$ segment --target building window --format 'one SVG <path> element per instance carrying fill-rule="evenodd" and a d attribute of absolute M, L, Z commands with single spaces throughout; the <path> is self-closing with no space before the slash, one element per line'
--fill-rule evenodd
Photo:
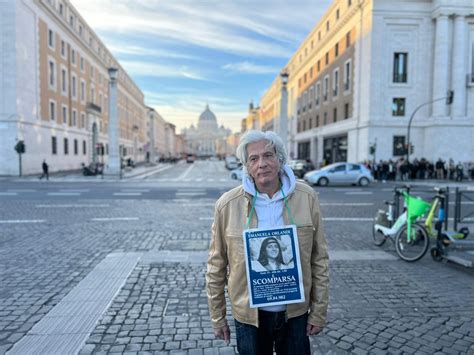
<path fill-rule="evenodd" d="M 349 103 L 346 103 L 344 106 L 344 119 L 348 119 L 349 117 Z"/>
<path fill-rule="evenodd" d="M 316 127 L 319 127 L 319 115 L 316 115 Z"/>
<path fill-rule="evenodd" d="M 64 13 L 64 7 L 62 3 L 59 3 L 59 12 L 62 17 Z"/>
<path fill-rule="evenodd" d="M 56 120 L 56 103 L 54 101 L 50 101 L 49 108 L 50 106 L 50 111 L 49 113 L 51 122 Z"/>
<path fill-rule="evenodd" d="M 405 140 L 405 136 L 394 136 L 393 139 L 393 156 L 402 156 L 406 154 Z"/>
<path fill-rule="evenodd" d="M 74 20 L 75 20 L 73 15 L 71 15 L 69 21 L 71 27 L 74 27 Z"/>
<path fill-rule="evenodd" d="M 81 72 L 84 72 L 85 67 L 84 63 L 84 59 L 81 55 L 80 60 L 80 66 Z"/>
<path fill-rule="evenodd" d="M 61 90 L 63 95 L 67 95 L 67 74 L 66 69 L 61 69 Z"/>
<path fill-rule="evenodd" d="M 72 98 L 76 100 L 77 98 L 77 78 L 75 74 L 73 74 L 71 78 L 71 82 Z"/>
<path fill-rule="evenodd" d="M 87 148 L 86 142 L 87 141 L 83 140 L 83 155 L 86 155 L 87 151 L 86 146 Z"/>
<path fill-rule="evenodd" d="M 297 126 L 297 132 L 301 132 L 301 123 L 302 122 L 298 121 Z"/>
<path fill-rule="evenodd" d="M 350 7 L 352 3 L 352 0 L 348 0 L 347 3 L 348 3 L 348 7 Z"/>
<path fill-rule="evenodd" d="M 52 136 L 51 144 L 52 150 L 52 154 L 55 155 L 57 154 L 57 140 L 55 136 Z"/>
<path fill-rule="evenodd" d="M 61 55 L 64 59 L 66 56 L 66 45 L 64 41 L 65 40 L 61 40 Z"/>
<path fill-rule="evenodd" d="M 338 8 L 336 11 L 336 19 L 337 21 L 340 17 L 340 12 Z"/>
<path fill-rule="evenodd" d="M 326 31 L 328 32 L 330 29 L 330 24 L 329 19 L 326 23 Z"/>
<path fill-rule="evenodd" d="M 336 43 L 334 53 L 335 53 L 335 57 L 338 57 L 339 53 L 339 43 Z"/>
<path fill-rule="evenodd" d="M 328 100 L 329 82 L 329 76 L 327 76 L 324 78 L 323 87 L 323 101 L 327 101 Z"/>
<path fill-rule="evenodd" d="M 56 90 L 56 75 L 55 66 L 55 62 L 51 60 L 49 60 L 48 71 L 49 69 L 49 85 L 50 89 Z"/>
<path fill-rule="evenodd" d="M 328 65 L 329 63 L 329 52 L 326 52 L 325 57 L 325 65 Z"/>
<path fill-rule="evenodd" d="M 337 97 L 339 92 L 339 69 L 335 69 L 333 75 L 333 97 Z"/>
<path fill-rule="evenodd" d="M 319 106 L 320 102 L 321 90 L 321 85 L 319 81 L 316 85 L 315 104 L 317 106 Z"/>
<path fill-rule="evenodd" d="M 333 111 L 333 122 L 337 122 L 337 108 L 334 108 Z"/>
<path fill-rule="evenodd" d="M 54 33 L 53 31 L 49 29 L 48 32 L 48 46 L 52 49 L 56 48 L 55 47 Z"/>
<path fill-rule="evenodd" d="M 392 109 L 392 116 L 405 116 L 405 98 L 393 98 Z"/>
<path fill-rule="evenodd" d="M 76 127 L 77 125 L 77 112 L 74 108 L 72 111 L 72 126 Z"/>
<path fill-rule="evenodd" d="M 81 102 L 85 103 L 85 83 L 82 79 L 81 81 L 80 88 L 80 98 Z"/>
<path fill-rule="evenodd" d="M 393 82 L 396 83 L 406 83 L 407 81 L 407 67 L 408 53 L 394 53 L 393 77 Z"/>
<path fill-rule="evenodd" d="M 323 125 L 326 125 L 327 123 L 327 115 L 328 117 L 327 112 L 324 112 L 323 119 Z"/>
<path fill-rule="evenodd" d="M 321 68 L 320 62 L 321 63 L 319 59 L 317 62 L 317 68 L 318 74 L 320 72 Z"/>
<path fill-rule="evenodd" d="M 94 68 L 91 64 L 90 69 L 91 78 L 94 79 L 94 71 L 95 73 Z"/>
<path fill-rule="evenodd" d="M 78 153 L 78 140 L 76 139 L 74 139 L 74 155 L 77 155 Z"/>
<path fill-rule="evenodd" d="M 303 121 L 303 126 L 302 130 L 305 131 L 306 131 L 306 120 Z"/>
<path fill-rule="evenodd" d="M 83 26 L 81 25 L 79 25 L 79 36 L 82 37 L 83 33 Z"/>
<path fill-rule="evenodd" d="M 68 155 L 68 138 L 64 138 L 64 154 L 67 155 Z"/>
<path fill-rule="evenodd" d="M 312 127 L 312 125 L 313 121 L 311 116 L 309 119 L 308 129 L 311 129 Z"/>
<path fill-rule="evenodd" d="M 346 91 L 350 90 L 351 76 L 351 61 L 347 61 L 345 64 L 344 69 L 344 90 Z"/>
<path fill-rule="evenodd" d="M 71 62 L 74 66 L 76 63 L 76 51 L 73 49 L 71 49 Z"/>
<path fill-rule="evenodd" d="M 67 124 L 68 120 L 67 122 L 67 111 L 68 113 L 67 107 L 63 105 L 62 108 L 62 119 L 64 124 Z"/>
<path fill-rule="evenodd" d="M 81 113 L 81 128 L 85 128 L 85 114 L 83 113 Z"/>
<path fill-rule="evenodd" d="M 350 32 L 347 32 L 346 35 L 346 48 L 350 47 L 351 43 L 351 37 Z"/>

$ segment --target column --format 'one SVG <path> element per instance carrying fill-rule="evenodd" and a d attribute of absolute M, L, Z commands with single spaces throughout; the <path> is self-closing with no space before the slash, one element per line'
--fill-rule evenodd
<path fill-rule="evenodd" d="M 109 83 L 109 113 L 108 132 L 109 152 L 107 168 L 105 170 L 105 174 L 114 176 L 119 177 L 121 173 L 120 159 L 119 146 L 119 128 L 117 106 L 117 70 L 111 73 L 111 70 L 109 69 L 110 80 Z"/>
<path fill-rule="evenodd" d="M 466 45 L 467 41 L 466 36 L 466 24 L 465 17 L 460 15 L 456 15 L 454 22 L 453 44 L 452 57 L 452 90 L 454 90 L 454 98 L 451 111 L 453 117 L 462 117 L 466 115 Z"/>
<path fill-rule="evenodd" d="M 439 15 L 436 20 L 434 57 L 433 80 L 433 100 L 446 96 L 448 89 L 448 75 L 449 55 L 448 22 L 449 20 L 447 15 Z M 446 104 L 443 100 L 433 103 L 433 116 L 438 117 L 446 116 Z"/>

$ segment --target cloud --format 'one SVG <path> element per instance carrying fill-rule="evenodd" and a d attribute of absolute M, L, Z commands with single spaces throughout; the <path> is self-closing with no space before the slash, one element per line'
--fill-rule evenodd
<path fill-rule="evenodd" d="M 180 53 L 176 51 L 168 50 L 158 50 L 150 48 L 146 48 L 141 46 L 135 45 L 131 45 L 124 43 L 118 43 L 111 40 L 107 40 L 107 48 L 115 55 L 145 56 L 162 58 L 185 59 L 197 60 L 202 58 L 191 55 Z"/>
<path fill-rule="evenodd" d="M 210 79 L 205 77 L 199 73 L 194 71 L 186 66 L 180 65 L 175 66 L 173 65 L 166 65 L 162 64 L 139 61 L 125 61 L 123 60 L 119 62 L 124 68 L 127 72 L 133 75 L 145 77 L 157 77 L 180 78 L 184 78 L 201 81 L 214 81 Z"/>
<path fill-rule="evenodd" d="M 250 74 L 261 74 L 278 73 L 280 68 L 271 66 L 259 65 L 245 61 L 244 62 L 232 63 L 225 64 L 222 68 L 233 72 L 243 73 Z"/>

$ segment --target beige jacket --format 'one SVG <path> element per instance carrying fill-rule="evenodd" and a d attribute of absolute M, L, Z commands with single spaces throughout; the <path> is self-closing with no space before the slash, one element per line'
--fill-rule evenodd
<path fill-rule="evenodd" d="M 244 191 L 243 186 L 238 186 L 223 195 L 216 203 L 211 243 L 209 249 L 209 253 L 206 277 L 206 284 L 210 314 L 213 327 L 217 329 L 226 325 L 226 308 L 225 287 L 226 283 L 231 304 L 233 317 L 240 322 L 253 325 L 258 327 L 258 309 L 249 307 L 249 299 L 247 287 L 246 269 L 244 256 L 243 233 L 251 210 L 252 196 Z M 288 304 L 287 309 L 288 318 L 297 317 L 309 311 L 308 323 L 315 325 L 325 326 L 328 303 L 328 293 L 329 281 L 327 244 L 324 235 L 322 226 L 319 202 L 314 190 L 303 182 L 297 182 L 295 189 L 287 198 L 288 205 L 297 226 L 297 230 L 305 299 L 304 303 Z M 254 212 L 251 219 L 250 228 L 257 228 L 257 217 Z M 284 217 L 286 224 L 290 224 L 287 210 L 285 207 Z"/>

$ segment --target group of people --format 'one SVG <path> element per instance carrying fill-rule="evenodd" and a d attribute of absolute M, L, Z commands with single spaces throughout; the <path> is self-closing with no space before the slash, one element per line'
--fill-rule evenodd
<path fill-rule="evenodd" d="M 461 162 L 455 163 L 453 159 L 444 162 L 440 157 L 435 163 L 424 158 L 419 159 L 415 158 L 408 163 L 404 157 L 397 160 L 381 160 L 377 163 L 366 161 L 365 164 L 372 172 L 375 179 L 383 181 L 388 180 L 398 180 L 403 181 L 415 179 L 428 179 L 449 180 L 462 181 L 466 179 L 474 180 L 474 162 Z"/>

